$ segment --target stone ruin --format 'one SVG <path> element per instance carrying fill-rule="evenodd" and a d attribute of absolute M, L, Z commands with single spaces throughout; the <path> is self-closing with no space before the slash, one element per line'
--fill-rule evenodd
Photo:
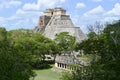
<path fill-rule="evenodd" d="M 55 63 L 55 67 L 57 67 L 67 69 L 69 68 L 69 65 L 75 64 L 74 65 L 87 66 L 86 62 L 82 61 L 79 59 L 78 59 L 74 56 L 68 55 L 70 56 L 66 55 L 62 55 L 60 56 L 56 56 Z"/>
<path fill-rule="evenodd" d="M 37 32 L 41 33 L 47 37 L 51 39 L 54 39 L 56 34 L 58 34 L 62 32 L 69 32 L 70 35 L 75 36 L 75 37 L 77 41 L 77 42 L 81 42 L 83 40 L 87 39 L 87 36 L 81 31 L 80 27 L 75 27 L 72 22 L 72 20 L 71 20 L 69 15 L 66 14 L 66 10 L 65 10 L 61 8 L 55 8 L 53 9 L 47 9 L 44 11 L 44 15 L 40 16 L 39 21 L 38 27 L 37 25 L 34 30 L 36 32 Z"/>
<path fill-rule="evenodd" d="M 65 10 L 61 8 L 56 8 L 52 9 L 47 9 L 44 11 L 44 15 L 40 16 L 39 21 L 39 22 L 38 26 L 35 27 L 34 32 L 37 32 L 42 34 L 47 37 L 51 39 L 54 39 L 56 34 L 58 34 L 62 32 L 69 32 L 70 35 L 75 36 L 77 42 L 80 42 L 86 39 L 87 39 L 87 37 L 82 31 L 80 28 L 81 27 L 75 27 L 71 20 L 69 15 L 66 14 L 66 10 Z M 72 55 L 73 56 L 66 56 L 60 55 L 62 56 L 57 56 L 55 60 L 55 66 L 61 68 L 66 68 L 67 66 L 67 64 L 73 64 L 84 65 L 84 63 L 81 63 L 83 62 L 77 59 Z"/>

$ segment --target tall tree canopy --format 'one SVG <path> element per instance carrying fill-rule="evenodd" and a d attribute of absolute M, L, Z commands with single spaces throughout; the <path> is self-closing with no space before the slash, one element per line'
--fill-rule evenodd
<path fill-rule="evenodd" d="M 0 28 L 0 44 L 3 44 L 1 45 L 0 46 L 0 80 L 29 80 L 30 77 L 34 76 L 34 74 L 31 67 L 29 63 L 31 63 L 30 59 L 31 60 L 30 54 L 29 56 L 25 51 L 23 51 L 19 48 L 21 47 L 12 46 L 14 45 L 9 43 L 9 39 L 7 34 L 7 30 L 6 32 L 5 28 Z"/>
<path fill-rule="evenodd" d="M 56 34 L 55 42 L 57 43 L 60 48 L 61 53 L 69 53 L 73 51 L 76 43 L 76 40 L 74 36 L 72 36 L 67 32 L 61 32 L 60 34 Z"/>

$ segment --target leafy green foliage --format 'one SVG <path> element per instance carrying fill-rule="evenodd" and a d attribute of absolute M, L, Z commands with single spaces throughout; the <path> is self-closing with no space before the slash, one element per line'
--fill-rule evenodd
<path fill-rule="evenodd" d="M 63 32 L 59 34 L 56 34 L 55 42 L 57 43 L 60 49 L 61 53 L 68 53 L 74 50 L 75 44 L 76 42 L 75 37 L 74 37 L 68 34 L 70 33 L 67 32 Z"/>
<path fill-rule="evenodd" d="M 83 80 L 84 77 L 81 75 L 83 75 L 81 70 L 76 70 L 74 71 L 70 71 L 72 72 L 66 71 L 68 72 L 63 72 L 63 74 L 61 78 L 59 79 L 62 80 Z"/>
<path fill-rule="evenodd" d="M 30 77 L 34 77 L 34 74 L 32 70 L 33 66 L 35 68 L 46 68 L 50 67 L 46 61 L 43 60 L 45 60 L 45 56 L 46 54 L 53 55 L 55 56 L 58 52 L 58 47 L 56 43 L 40 34 L 36 33 L 32 33 L 34 32 L 31 30 L 22 29 L 16 30 L 6 31 L 5 28 L 0 28 L 0 80 L 29 80 Z"/>
<path fill-rule="evenodd" d="M 93 38 L 98 35 L 94 32 L 90 32 L 89 34 L 88 32 L 88 36 L 89 38 Z"/>
<path fill-rule="evenodd" d="M 68 78 L 68 76 L 64 76 L 64 78 L 62 80 L 76 80 L 74 79 L 78 80 L 82 80 L 80 79 L 85 80 L 120 80 L 120 62 L 119 64 L 120 60 L 120 21 L 110 24 L 107 24 L 103 31 L 99 34 L 98 34 L 94 37 L 95 36 L 89 37 L 89 39 L 85 41 L 84 41 L 77 46 L 77 49 L 82 50 L 83 50 L 84 54 L 90 54 L 94 55 L 94 59 L 92 60 L 91 65 L 89 65 L 85 68 L 84 66 L 82 70 L 86 72 L 86 75 L 83 71 L 83 73 L 80 72 L 79 70 L 79 73 L 75 73 L 75 75 L 83 77 L 81 79 L 71 78 L 75 76 L 70 74 L 69 79 Z M 77 74 L 81 73 L 80 75 Z M 98 57 L 99 55 L 99 59 Z"/>
<path fill-rule="evenodd" d="M 13 44 L 9 44 L 9 43 L 8 39 L 9 40 L 7 36 L 7 32 L 4 28 L 0 28 L 0 34 L 1 32 L 0 36 L 1 36 L 0 40 L 0 44 L 2 44 L 0 47 L 0 80 L 29 80 L 30 77 L 34 76 L 34 72 L 33 74 L 32 69 L 30 65 L 31 61 L 31 56 L 27 53 L 26 52 L 26 51 L 21 50 L 20 47 L 13 46 Z"/>
<path fill-rule="evenodd" d="M 83 50 L 86 54 L 94 54 L 100 56 L 100 59 L 96 61 L 97 60 L 93 60 L 93 63 L 92 61 L 91 66 L 88 66 L 88 69 L 89 67 L 91 71 L 90 72 L 90 78 L 87 79 L 103 80 L 119 80 L 120 78 L 120 73 L 118 72 L 120 69 L 120 64 L 118 62 L 120 61 L 119 57 L 120 53 L 120 45 L 119 41 L 120 35 L 119 37 L 120 33 L 119 34 L 120 26 L 120 21 L 117 22 L 112 24 L 108 24 L 104 30 L 104 32 L 97 36 L 100 36 L 96 38 L 91 38 L 87 40 L 82 43 L 81 43 L 79 48 Z M 114 31 L 113 35 L 112 33 L 111 35 L 111 31 Z"/>

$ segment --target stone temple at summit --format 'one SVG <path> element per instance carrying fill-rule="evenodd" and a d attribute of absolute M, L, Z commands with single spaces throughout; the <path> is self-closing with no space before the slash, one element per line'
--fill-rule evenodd
<path fill-rule="evenodd" d="M 81 42 L 83 40 L 87 39 L 87 36 L 81 31 L 80 27 L 75 27 L 71 20 L 69 15 L 66 14 L 66 10 L 65 10 L 61 8 L 56 8 L 52 9 L 47 9 L 44 11 L 44 15 L 40 16 L 39 21 L 38 27 L 37 25 L 34 30 L 36 32 L 38 32 L 51 39 L 54 39 L 56 34 L 58 34 L 62 32 L 69 32 L 70 35 L 75 36 L 77 42 Z"/>

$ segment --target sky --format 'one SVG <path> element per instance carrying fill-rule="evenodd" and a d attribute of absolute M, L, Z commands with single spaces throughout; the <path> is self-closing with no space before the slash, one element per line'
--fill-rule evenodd
<path fill-rule="evenodd" d="M 87 26 L 89 25 L 93 25 L 96 21 L 104 24 L 104 23 L 108 22 L 112 22 L 120 19 L 120 0 L 0 0 L 0 27 L 4 27 L 8 30 L 18 29 L 22 28 L 29 29 L 34 29 L 36 25 L 37 26 L 39 18 L 39 16 L 43 15 L 43 11 L 47 8 L 50 8 L 61 7 L 67 10 L 67 14 L 70 15 L 71 18 L 75 26 L 80 27 L 86 34 L 87 30 Z"/>

